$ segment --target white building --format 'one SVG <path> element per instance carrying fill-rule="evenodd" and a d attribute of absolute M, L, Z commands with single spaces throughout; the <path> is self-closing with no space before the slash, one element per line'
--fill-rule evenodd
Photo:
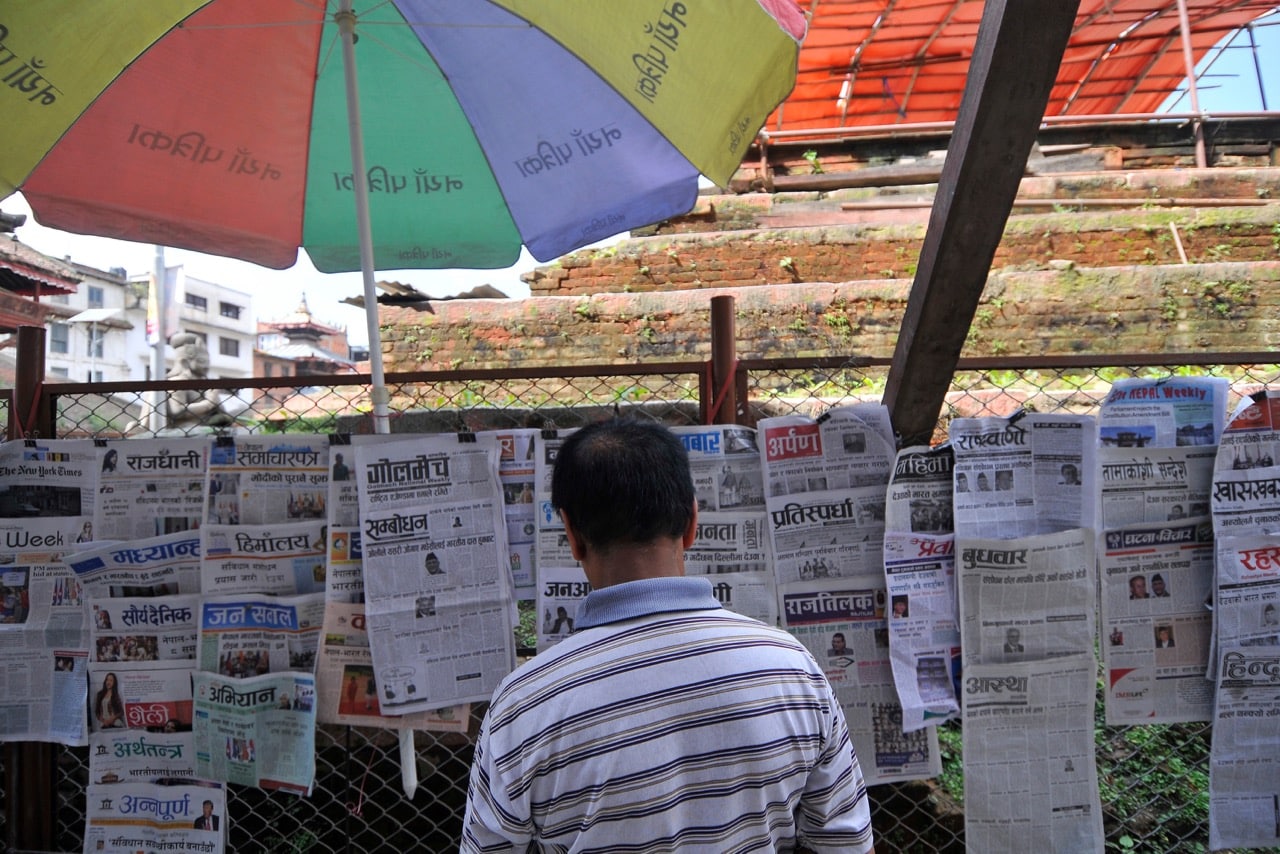
<path fill-rule="evenodd" d="M 144 381 L 152 379 L 152 349 L 146 341 L 146 312 L 149 274 L 128 277 L 122 267 L 104 271 L 66 260 L 82 280 L 75 294 L 47 297 L 42 301 L 54 308 L 59 317 L 48 324 L 46 366 L 49 373 L 78 382 Z M 210 379 L 252 377 L 256 324 L 250 293 L 226 286 L 180 275 L 176 328 L 168 330 L 170 336 L 179 331 L 193 332 L 204 340 L 210 353 Z M 166 351 L 166 372 L 173 364 L 173 352 Z"/>

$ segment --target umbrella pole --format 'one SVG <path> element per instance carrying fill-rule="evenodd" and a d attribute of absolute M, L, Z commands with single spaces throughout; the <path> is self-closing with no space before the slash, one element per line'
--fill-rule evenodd
<path fill-rule="evenodd" d="M 348 124 L 353 174 L 353 189 L 355 201 L 358 239 L 369 346 L 374 433 L 389 434 L 389 393 L 386 386 L 382 357 L 375 280 L 372 231 L 369 209 L 369 192 L 360 119 L 359 97 L 354 52 L 356 16 L 351 8 L 351 0 L 342 0 L 334 18 L 340 30 L 345 77 Z"/>
<path fill-rule="evenodd" d="M 339 11 L 335 15 L 335 21 L 339 27 L 345 76 L 349 133 L 353 173 L 353 181 L 371 369 L 374 433 L 389 434 L 389 396 L 383 368 L 374 273 L 373 247 L 368 195 L 368 183 L 362 138 L 354 48 L 356 19 L 349 0 L 341 0 Z M 402 787 L 407 798 L 412 799 L 418 785 L 416 754 L 413 729 L 401 729 L 399 735 Z"/>

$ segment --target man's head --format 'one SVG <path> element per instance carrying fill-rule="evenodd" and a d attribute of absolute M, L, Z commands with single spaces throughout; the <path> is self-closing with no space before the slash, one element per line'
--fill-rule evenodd
<path fill-rule="evenodd" d="M 1151 581 L 1152 591 L 1158 596 L 1163 596 L 1166 591 L 1166 586 L 1165 581 L 1160 573 L 1152 574 Z"/>
<path fill-rule="evenodd" d="M 1129 579 L 1130 592 L 1132 597 L 1141 598 L 1146 598 L 1147 594 L 1147 582 L 1144 576 L 1139 575 Z"/>
<path fill-rule="evenodd" d="M 686 449 L 676 436 L 658 423 L 627 418 L 621 418 L 586 426 L 570 435 L 557 454 L 551 485 L 551 505 L 564 516 L 585 549 L 606 552 L 616 546 L 646 544 L 657 540 L 683 537 L 695 517 L 695 496 Z"/>
<path fill-rule="evenodd" d="M 1020 642 L 1021 634 L 1019 629 L 1011 627 L 1006 630 L 1006 642 L 1015 645 Z"/>
<path fill-rule="evenodd" d="M 208 816 L 212 814 L 214 807 L 214 803 L 210 800 L 204 800 L 202 806 L 203 815 Z"/>
<path fill-rule="evenodd" d="M 840 653 L 846 651 L 846 639 L 843 633 L 838 632 L 833 634 L 832 639 L 832 648 L 835 652 Z"/>

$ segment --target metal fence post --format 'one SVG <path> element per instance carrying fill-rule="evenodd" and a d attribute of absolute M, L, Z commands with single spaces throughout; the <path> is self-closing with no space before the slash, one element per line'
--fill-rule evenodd
<path fill-rule="evenodd" d="M 736 328 L 734 299 L 732 295 L 712 296 L 710 314 L 711 326 L 712 380 L 711 397 L 704 421 L 717 424 L 744 424 L 744 413 L 739 411 L 739 400 L 745 400 L 745 396 L 739 396 L 739 379 L 745 380 L 745 376 L 740 377 L 736 355 Z M 704 401 L 704 407 L 708 406 L 708 402 Z"/>

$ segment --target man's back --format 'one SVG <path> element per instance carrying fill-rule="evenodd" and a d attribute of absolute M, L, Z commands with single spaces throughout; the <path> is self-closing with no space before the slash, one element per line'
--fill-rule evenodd
<path fill-rule="evenodd" d="M 819 666 L 790 635 L 724 610 L 685 610 L 702 595 L 701 578 L 634 582 L 609 590 L 640 613 L 650 606 L 634 606 L 636 589 L 644 602 L 662 601 L 662 609 L 582 630 L 512 674 L 496 692 L 477 750 L 463 851 L 523 851 L 531 840 L 547 851 L 787 851 L 799 842 L 816 851 L 856 852 L 870 847 L 869 815 L 864 788 L 843 717 Z"/>

